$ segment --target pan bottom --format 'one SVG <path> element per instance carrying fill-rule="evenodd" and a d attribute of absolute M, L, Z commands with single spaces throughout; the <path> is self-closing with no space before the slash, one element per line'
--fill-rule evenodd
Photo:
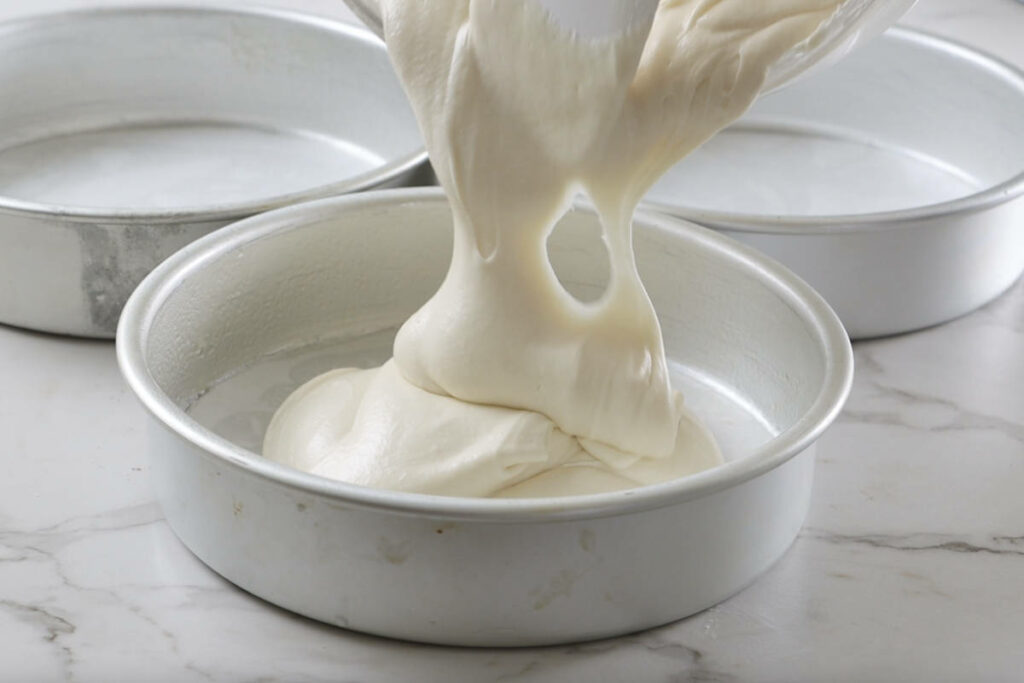
<path fill-rule="evenodd" d="M 863 133 L 804 122 L 745 120 L 724 131 L 670 171 L 648 192 L 647 200 L 694 209 L 747 215 L 816 216 L 856 215 L 923 207 L 968 196 L 987 186 L 959 168 L 910 149 L 871 139 Z"/>
<path fill-rule="evenodd" d="M 188 120 L 138 123 L 59 134 L 0 150 L 0 196 L 50 206 L 139 211 L 191 209 L 264 200 L 346 180 L 379 167 L 386 161 L 372 151 L 344 140 L 309 133 L 236 122 Z"/>

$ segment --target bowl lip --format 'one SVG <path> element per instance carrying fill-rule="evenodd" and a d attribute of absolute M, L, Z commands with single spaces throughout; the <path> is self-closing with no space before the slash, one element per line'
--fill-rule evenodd
<path fill-rule="evenodd" d="M 151 326 L 166 299 L 193 273 L 231 253 L 240 246 L 355 210 L 401 208 L 448 203 L 441 188 L 402 188 L 317 200 L 246 219 L 199 239 L 177 252 L 148 275 L 129 299 L 119 323 L 116 344 L 118 362 L 125 381 L 154 419 L 206 456 L 277 486 L 282 486 L 347 507 L 367 508 L 403 515 L 495 523 L 548 522 L 597 518 L 649 510 L 685 502 L 731 488 L 780 466 L 810 446 L 839 414 L 849 393 L 853 376 L 853 356 L 849 338 L 835 313 L 818 293 L 784 266 L 746 246 L 704 228 L 658 214 L 638 213 L 635 223 L 664 235 L 688 232 L 687 239 L 745 269 L 782 298 L 803 321 L 816 340 L 825 363 L 825 379 L 811 407 L 793 425 L 748 456 L 684 478 L 629 490 L 608 493 L 529 499 L 461 498 L 373 489 L 324 478 L 274 462 L 235 445 L 198 424 L 164 393 L 147 370 L 145 351 Z"/>
<path fill-rule="evenodd" d="M 427 163 L 427 153 L 421 142 L 419 147 L 388 160 L 380 166 L 342 180 L 284 194 L 244 201 L 163 209 L 147 209 L 128 207 L 89 207 L 43 203 L 18 199 L 0 194 L 0 214 L 5 214 L 88 223 L 125 224 L 144 222 L 153 224 L 219 222 L 238 220 L 249 216 L 313 199 L 375 188 L 408 174 Z M 339 20 L 291 10 L 215 1 L 203 5 L 169 2 L 142 6 L 126 4 L 126 0 L 118 0 L 117 4 L 43 12 L 0 22 L 0 36 L 11 31 L 26 31 L 63 23 L 126 16 L 154 17 L 165 16 L 189 16 L 272 20 L 329 32 L 341 39 L 360 43 L 367 49 L 380 51 L 387 57 L 384 42 L 363 26 Z"/>
<path fill-rule="evenodd" d="M 741 214 L 715 210 L 692 208 L 664 202 L 644 201 L 640 209 L 655 211 L 716 228 L 745 233 L 778 234 L 828 234 L 893 230 L 915 227 L 924 222 L 953 216 L 976 213 L 1008 202 L 1024 195 L 1024 167 L 1021 172 L 1004 181 L 963 197 L 936 203 L 896 210 L 857 214 L 811 215 L 761 214 Z M 919 46 L 956 56 L 1001 79 L 1007 87 L 1024 96 L 1024 70 L 1009 62 L 963 43 L 928 32 L 904 27 L 894 27 L 887 30 L 879 39 L 887 37 L 904 44 Z"/>

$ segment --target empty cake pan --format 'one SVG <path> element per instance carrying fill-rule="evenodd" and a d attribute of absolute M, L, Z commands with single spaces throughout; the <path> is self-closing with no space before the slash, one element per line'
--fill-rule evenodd
<path fill-rule="evenodd" d="M 418 128 L 380 40 L 363 29 L 324 19 L 268 9 L 194 7 L 106 8 L 44 15 L 0 24 L 0 322 L 52 332 L 111 338 L 123 304 L 139 280 L 164 258 L 188 242 L 233 220 L 304 199 L 411 182 L 427 168 Z"/>
<path fill-rule="evenodd" d="M 964 46 L 910 30 L 893 29 L 831 68 L 760 99 L 747 115 L 674 168 L 648 193 L 646 206 L 718 229 L 771 255 L 801 275 L 829 301 L 853 337 L 870 337 L 908 331 L 939 323 L 973 310 L 1006 290 L 1024 272 L 1024 75 L 1020 70 Z"/>
<path fill-rule="evenodd" d="M 705 229 L 657 215 L 636 220 L 637 263 L 660 319 L 673 382 L 720 443 L 726 464 L 683 479 L 631 490 L 595 495 L 530 499 L 471 499 L 374 490 L 307 474 L 258 455 L 270 416 L 295 387 L 335 367 L 376 365 L 388 359 L 396 330 L 439 286 L 451 257 L 451 212 L 439 188 L 375 192 L 313 202 L 250 218 L 189 245 L 156 269 L 130 298 L 118 329 L 118 358 L 126 380 L 148 411 L 152 478 L 165 515 L 180 539 L 209 566 L 242 588 L 288 609 L 342 627 L 419 641 L 465 645 L 536 645 L 611 636 L 675 620 L 723 600 L 751 582 L 785 552 L 801 527 L 810 500 L 816 440 L 838 413 L 850 388 L 853 367 L 849 340 L 836 316 L 816 293 L 780 265 Z M 596 217 L 583 210 L 568 214 L 548 242 L 554 265 L 570 293 L 592 300 L 607 274 Z"/>

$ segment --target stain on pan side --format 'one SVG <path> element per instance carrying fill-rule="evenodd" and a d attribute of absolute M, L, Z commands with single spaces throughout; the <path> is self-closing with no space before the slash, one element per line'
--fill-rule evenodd
<path fill-rule="evenodd" d="M 581 558 L 578 553 L 572 552 L 573 558 L 570 565 L 549 578 L 544 582 L 533 587 L 528 594 L 528 598 L 532 603 L 533 611 L 540 611 L 546 608 L 555 600 L 559 598 L 571 599 L 571 593 L 574 585 L 592 570 L 604 562 L 604 558 L 596 553 L 596 538 L 593 530 L 584 527 L 576 533 L 577 546 L 584 554 Z"/>
<path fill-rule="evenodd" d="M 79 238 L 82 253 L 81 290 L 92 326 L 97 331 L 111 334 L 115 332 L 121 311 L 128 298 L 142 279 L 161 262 L 183 246 L 223 225 L 223 221 L 212 223 L 189 223 L 152 225 L 130 224 L 74 223 L 68 225 Z"/>
<path fill-rule="evenodd" d="M 411 553 L 411 541 L 406 540 L 400 541 L 392 541 L 385 537 L 378 538 L 377 550 L 379 555 L 389 564 L 398 565 L 402 564 L 407 560 Z"/>
<path fill-rule="evenodd" d="M 557 574 L 550 578 L 545 584 L 534 587 L 529 594 L 533 601 L 534 612 L 542 610 L 559 597 L 570 598 L 573 585 L 586 573 L 585 572 L 573 569 L 563 569 Z"/>

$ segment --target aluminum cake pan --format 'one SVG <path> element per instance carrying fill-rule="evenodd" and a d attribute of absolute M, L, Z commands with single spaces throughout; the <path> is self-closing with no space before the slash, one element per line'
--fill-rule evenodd
<path fill-rule="evenodd" d="M 787 550 L 804 521 L 812 485 L 815 441 L 837 416 L 852 381 L 852 354 L 845 330 L 822 299 L 789 271 L 747 248 L 704 229 L 657 215 L 636 220 L 637 263 L 660 318 L 674 383 L 717 437 L 727 463 L 682 480 L 611 494 L 526 500 L 494 500 L 418 495 L 363 488 L 301 472 L 258 456 L 265 426 L 280 403 L 301 383 L 332 367 L 378 364 L 390 356 L 395 329 L 438 287 L 451 256 L 451 213 L 440 189 L 384 191 L 308 203 L 248 219 L 186 247 L 155 270 L 129 300 L 118 332 L 118 357 L 126 381 L 148 410 L 152 477 L 167 519 L 184 543 L 212 568 L 244 589 L 288 609 L 341 627 L 418 641 L 465 645 L 533 645 L 584 640 L 628 632 L 675 620 L 723 600 L 751 582 Z M 549 244 L 554 266 L 571 293 L 588 299 L 602 290 L 604 254 L 594 215 L 576 210 L 557 227 Z"/>
<path fill-rule="evenodd" d="M 814 286 L 836 310 L 853 338 L 862 338 L 904 332 L 940 323 L 973 310 L 1002 293 L 1024 272 L 1024 74 L 1017 68 L 953 42 L 906 29 L 893 29 L 829 70 L 761 98 L 747 115 L 670 171 L 646 197 L 646 206 L 720 230 L 777 258 Z"/>
<path fill-rule="evenodd" d="M 181 246 L 231 221 L 302 200 L 412 182 L 428 168 L 419 132 L 381 41 L 364 29 L 313 16 L 245 7 L 169 6 L 103 8 L 43 15 L 0 24 L 0 268 L 0 322 L 51 332 L 112 338 L 123 302 L 146 273 Z"/>

